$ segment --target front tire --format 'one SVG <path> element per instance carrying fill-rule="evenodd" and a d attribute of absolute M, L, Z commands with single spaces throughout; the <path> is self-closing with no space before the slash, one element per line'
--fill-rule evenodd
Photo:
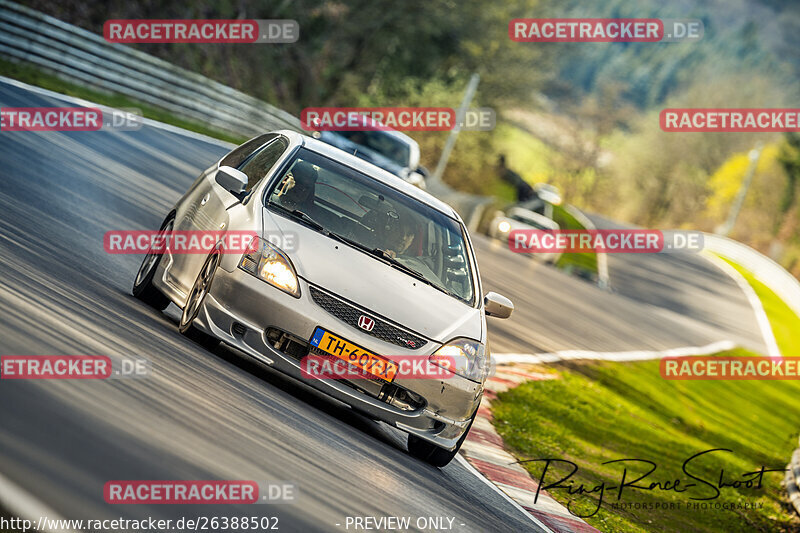
<path fill-rule="evenodd" d="M 466 438 L 469 431 L 477 415 L 477 408 L 464 433 L 457 443 L 453 450 L 448 450 L 435 445 L 412 434 L 408 434 L 408 450 L 410 455 L 435 467 L 440 468 L 445 466 L 455 457 Z"/>
<path fill-rule="evenodd" d="M 163 311 L 170 304 L 170 299 L 161 292 L 152 282 L 158 266 L 163 256 L 163 252 L 159 253 L 154 252 L 151 248 L 145 257 L 137 273 L 132 290 L 133 296 L 159 311 Z M 159 231 L 159 236 L 174 229 L 175 214 L 171 213 L 164 222 Z"/>
<path fill-rule="evenodd" d="M 199 313 L 204 299 L 210 288 L 217 268 L 220 262 L 221 258 L 220 254 L 218 250 L 214 250 L 209 255 L 200 270 L 182 311 L 179 327 L 179 331 L 190 339 L 207 348 L 212 348 L 219 344 L 220 340 L 196 328 L 192 323 Z"/>

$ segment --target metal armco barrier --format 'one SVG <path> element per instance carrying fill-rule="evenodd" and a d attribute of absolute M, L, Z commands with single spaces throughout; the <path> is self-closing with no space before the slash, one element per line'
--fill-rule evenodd
<path fill-rule="evenodd" d="M 800 282 L 780 265 L 766 256 L 746 245 L 734 240 L 714 234 L 704 233 L 704 248 L 709 251 L 728 259 L 740 265 L 751 273 L 759 281 L 768 287 L 792 309 L 800 317 Z"/>
<path fill-rule="evenodd" d="M 100 36 L 7 0 L 0 0 L 0 51 L 7 59 L 30 63 L 74 83 L 103 91 L 117 93 L 165 109 L 182 118 L 200 123 L 236 135 L 251 137 L 272 129 L 288 129 L 301 131 L 299 119 L 284 111 L 218 82 L 183 69 L 147 54 L 126 46 L 108 43 Z"/>

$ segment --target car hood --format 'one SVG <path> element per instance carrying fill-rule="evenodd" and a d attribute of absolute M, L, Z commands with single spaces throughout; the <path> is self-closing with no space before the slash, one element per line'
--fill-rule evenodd
<path fill-rule="evenodd" d="M 330 238 L 304 225 L 264 209 L 264 229 L 266 233 L 278 231 L 287 237 L 291 234 L 296 245 L 291 251 L 286 251 L 301 278 L 312 284 L 319 286 L 433 341 L 445 343 L 456 337 L 465 337 L 482 341 L 480 309 L 474 308 L 353 247 Z"/>

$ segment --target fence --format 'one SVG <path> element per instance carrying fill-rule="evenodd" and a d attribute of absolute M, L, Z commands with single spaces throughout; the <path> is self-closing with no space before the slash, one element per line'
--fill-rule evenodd
<path fill-rule="evenodd" d="M 108 43 L 100 36 L 23 6 L 4 0 L 0 0 L 0 52 L 8 59 L 31 63 L 62 78 L 80 85 L 107 92 L 114 92 L 167 110 L 181 118 L 205 124 L 228 133 L 245 137 L 251 137 L 272 129 L 289 129 L 300 131 L 300 120 L 284 111 L 218 82 L 176 66 L 130 47 Z"/>

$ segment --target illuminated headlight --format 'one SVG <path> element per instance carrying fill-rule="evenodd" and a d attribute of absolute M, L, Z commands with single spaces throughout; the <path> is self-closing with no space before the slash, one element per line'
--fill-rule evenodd
<path fill-rule="evenodd" d="M 502 233 L 507 233 L 510 231 L 511 227 L 510 223 L 507 221 L 501 221 L 498 225 L 498 230 Z"/>
<path fill-rule="evenodd" d="M 299 283 L 294 267 L 286 254 L 277 247 L 262 239 L 256 237 L 250 244 L 248 249 L 243 256 L 239 264 L 239 268 L 265 281 L 279 289 L 297 298 L 300 297 Z"/>
<path fill-rule="evenodd" d="M 468 339 L 455 339 L 440 348 L 430 356 L 430 361 L 459 375 L 476 382 L 482 383 L 487 377 L 489 370 L 489 365 L 486 356 L 484 345 L 476 341 Z"/>

